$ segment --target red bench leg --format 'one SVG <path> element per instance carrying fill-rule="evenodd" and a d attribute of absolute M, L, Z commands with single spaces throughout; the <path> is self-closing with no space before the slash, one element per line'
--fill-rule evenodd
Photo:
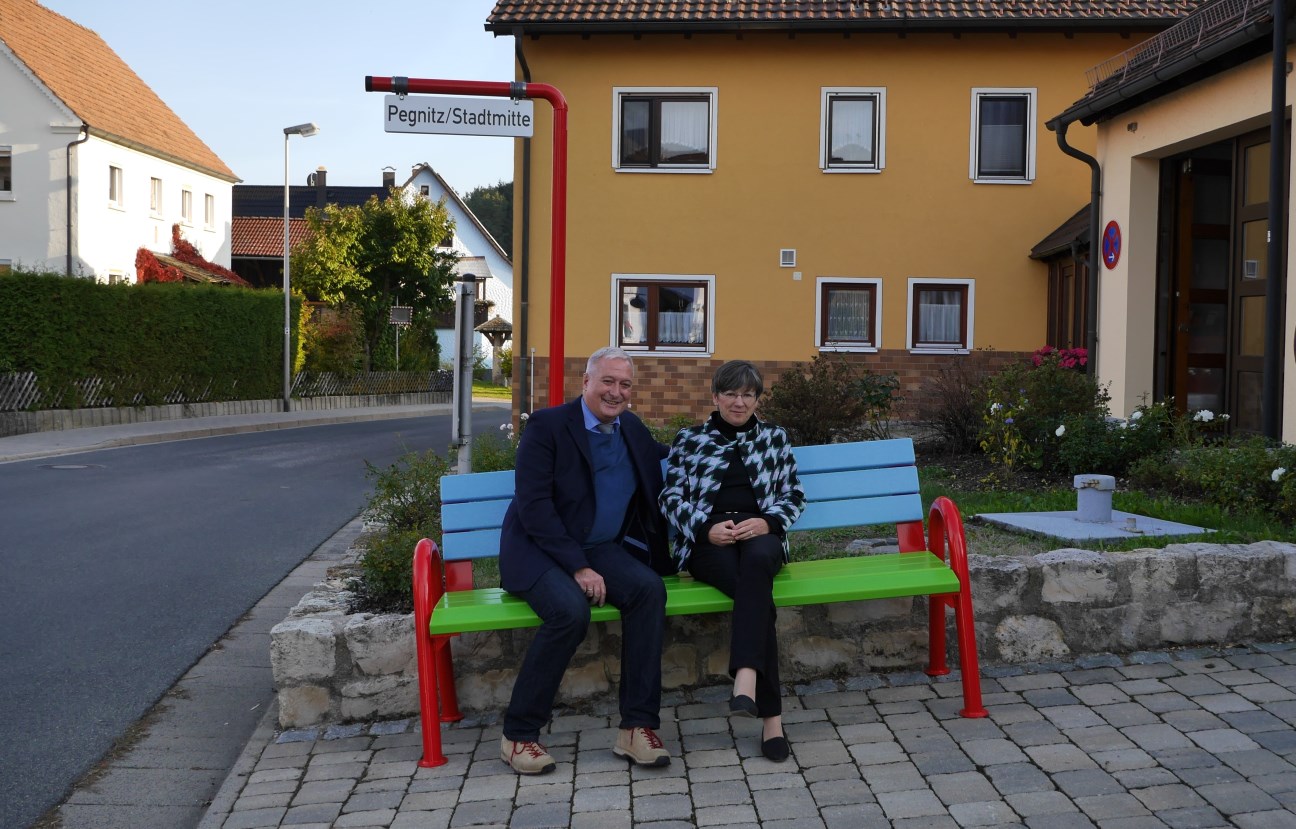
<path fill-rule="evenodd" d="M 963 717 L 976 718 L 989 716 L 982 703 L 967 555 L 966 539 L 958 509 L 950 499 L 940 496 L 933 502 L 929 515 L 929 529 L 930 549 L 944 559 L 948 549 L 948 563 L 960 581 L 960 592 L 941 597 L 932 597 L 931 613 L 932 641 L 936 641 L 936 631 L 939 627 L 942 646 L 940 652 L 942 666 L 944 662 L 944 646 L 945 608 L 948 602 L 954 610 L 965 707 L 959 712 Z"/>
<path fill-rule="evenodd" d="M 438 577 L 434 579 L 434 559 L 440 559 L 435 546 L 429 539 L 421 539 L 415 547 L 413 562 L 413 592 L 415 608 L 414 616 L 421 727 L 422 731 L 423 755 L 418 764 L 421 767 L 437 767 L 448 762 L 442 751 L 438 705 L 438 651 L 443 652 L 448 662 L 448 641 L 442 636 L 435 642 L 429 632 L 431 610 L 443 592 L 437 568 Z M 452 677 L 449 686 L 453 688 Z"/>

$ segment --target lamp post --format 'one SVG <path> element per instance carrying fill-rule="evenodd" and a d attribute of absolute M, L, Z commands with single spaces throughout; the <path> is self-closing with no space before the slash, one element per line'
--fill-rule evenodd
<path fill-rule="evenodd" d="M 284 204 L 283 227 L 283 284 L 284 306 L 283 361 L 283 408 L 285 412 L 291 411 L 291 304 L 289 264 L 290 256 L 289 229 L 290 222 L 289 211 L 289 136 L 296 135 L 306 138 L 313 136 L 319 132 L 319 128 L 312 122 L 284 128 Z"/>

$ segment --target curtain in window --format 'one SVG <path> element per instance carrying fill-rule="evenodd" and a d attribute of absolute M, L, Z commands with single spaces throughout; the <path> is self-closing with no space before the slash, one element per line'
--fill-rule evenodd
<path fill-rule="evenodd" d="M 871 332 L 867 329 L 870 316 L 870 295 L 868 291 L 858 290 L 829 290 L 827 294 L 828 298 L 828 328 L 826 339 L 830 341 L 852 341 L 871 342 Z"/>
<path fill-rule="evenodd" d="M 830 162 L 867 164 L 874 162 L 874 139 L 875 102 L 871 99 L 832 98 L 830 103 L 831 111 Z"/>
<path fill-rule="evenodd" d="M 701 163 L 707 160 L 709 130 L 708 103 L 704 101 L 663 101 L 661 105 L 660 163 Z"/>
<path fill-rule="evenodd" d="M 1026 173 L 1025 164 L 1027 103 L 1025 96 L 1008 97 L 981 97 L 980 103 L 978 175 L 991 176 L 1009 176 L 1024 177 Z"/>
<path fill-rule="evenodd" d="M 704 343 L 705 307 L 702 289 L 698 288 L 671 287 L 662 289 L 659 298 L 658 329 L 658 342 L 666 344 L 696 345 Z"/>
<path fill-rule="evenodd" d="M 962 344 L 962 292 L 958 290 L 921 290 L 919 294 L 918 308 L 919 312 L 919 343 L 939 343 Z"/>

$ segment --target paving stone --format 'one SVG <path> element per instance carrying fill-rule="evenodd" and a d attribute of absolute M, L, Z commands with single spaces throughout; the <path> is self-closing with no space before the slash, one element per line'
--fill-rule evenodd
<path fill-rule="evenodd" d="M 1157 766 L 1143 769 L 1121 770 L 1112 772 L 1112 776 L 1120 782 L 1126 789 L 1131 790 L 1163 785 L 1173 785 L 1181 780 L 1173 773 L 1166 769 Z"/>
<path fill-rule="evenodd" d="M 875 795 L 861 779 L 844 779 L 842 780 L 825 780 L 810 785 L 810 791 L 816 804 L 821 808 L 825 807 L 863 803 L 876 803 Z M 697 804 L 699 793 L 695 791 L 694 800 Z"/>
<path fill-rule="evenodd" d="M 750 789 L 745 781 L 734 780 L 717 782 L 702 786 L 698 786 L 692 790 L 692 799 L 695 807 L 699 808 L 722 805 L 748 804 L 752 803 L 752 797 Z"/>
<path fill-rule="evenodd" d="M 1229 822 L 1213 808 L 1208 807 L 1192 808 L 1169 809 L 1157 813 L 1157 817 L 1174 829 L 1206 829 L 1229 826 Z"/>
<path fill-rule="evenodd" d="M 914 754 L 910 754 L 910 761 L 925 775 L 949 774 L 960 772 L 974 771 L 977 766 L 961 751 L 955 750 L 941 752 Z"/>
<path fill-rule="evenodd" d="M 1057 727 L 1050 722 L 1045 721 L 1041 716 L 1041 720 L 1012 723 L 1004 726 L 1004 732 L 1014 743 L 1022 747 L 1066 742 L 1067 738 Z"/>
<path fill-rule="evenodd" d="M 1195 710 L 1200 707 L 1190 698 L 1167 687 L 1164 692 L 1152 693 L 1134 696 L 1133 701 L 1154 713 L 1161 714 L 1173 711 L 1186 710 Z"/>
<path fill-rule="evenodd" d="M 1175 773 L 1183 783 L 1195 789 L 1206 785 L 1241 781 L 1245 779 L 1234 770 L 1225 765 L 1221 764 L 1216 766 L 1196 767 L 1178 769 Z"/>
<path fill-rule="evenodd" d="M 1144 751 L 1137 748 L 1104 751 L 1092 752 L 1089 756 L 1104 770 L 1110 772 L 1140 768 L 1154 767 L 1157 761 Z"/>
<path fill-rule="evenodd" d="M 1097 763 L 1084 752 L 1074 745 L 1066 744 L 1050 744 L 1046 745 L 1026 747 L 1025 752 L 1036 765 L 1042 770 L 1049 773 L 1069 770 L 1097 768 Z"/>
<path fill-rule="evenodd" d="M 1027 819 L 1028 825 L 1032 825 L 1029 818 L 1041 815 L 1077 812 L 1078 808 L 1070 799 L 1060 792 L 1056 791 L 1036 791 L 1006 795 L 1005 799 L 1017 814 Z"/>
<path fill-rule="evenodd" d="M 1004 795 L 1054 790 L 1055 787 L 1049 777 L 1032 763 L 1020 763 L 991 766 L 986 768 L 986 773 L 992 783 L 999 792 Z"/>
<path fill-rule="evenodd" d="M 1232 782 L 1211 784 L 1194 787 L 1195 791 L 1212 806 L 1227 817 L 1245 812 L 1280 810 L 1282 805 L 1252 783 L 1241 781 Z"/>
<path fill-rule="evenodd" d="M 1228 727 L 1226 723 L 1215 714 L 1199 708 L 1163 713 L 1160 718 L 1166 723 L 1185 733 L 1189 732 L 1222 729 Z"/>
<path fill-rule="evenodd" d="M 1122 729 L 1122 733 L 1129 739 L 1143 749 L 1154 753 L 1158 750 L 1190 748 L 1194 745 L 1183 733 L 1169 725 L 1161 724 L 1159 725 L 1144 725 L 1132 726 Z"/>
<path fill-rule="evenodd" d="M 1137 703 L 1129 702 L 1098 706 L 1092 710 L 1109 724 L 1117 728 L 1129 726 L 1155 723 L 1160 721 L 1157 715 L 1142 705 Z"/>
<path fill-rule="evenodd" d="M 1296 768 L 1293 764 L 1269 751 L 1257 748 L 1249 751 L 1236 751 L 1221 755 L 1219 759 L 1247 778 L 1263 775 L 1284 773 L 1289 774 L 1296 774 Z"/>
<path fill-rule="evenodd" d="M 1027 704 L 1035 708 L 1043 708 L 1059 706 L 1074 706 L 1080 704 L 1080 700 L 1072 694 L 1068 687 L 1057 687 L 1023 691 L 1021 695 Z"/>
<path fill-rule="evenodd" d="M 1119 782 L 1108 773 L 1100 769 L 1081 769 L 1070 771 L 1063 771 L 1052 775 L 1054 783 L 1064 792 L 1072 798 L 1106 794 L 1116 794 L 1125 791 Z"/>
<path fill-rule="evenodd" d="M 1101 706 L 1113 704 L 1127 703 L 1130 699 L 1129 694 L 1118 686 L 1124 681 L 1121 677 L 1118 681 L 1071 687 L 1071 692 L 1082 704 L 1093 706 Z"/>
<path fill-rule="evenodd" d="M 659 795 L 635 799 L 633 810 L 636 823 L 663 820 L 687 820 L 692 816 L 693 810 L 691 799 L 686 795 Z M 731 809 L 741 809 L 741 806 L 728 806 L 720 808 Z"/>
<path fill-rule="evenodd" d="M 933 792 L 924 789 L 916 790 L 888 792 L 878 794 L 878 802 L 889 819 L 895 821 L 906 818 L 946 815 L 946 809 Z"/>
<path fill-rule="evenodd" d="M 950 805 L 949 814 L 960 826 L 967 827 L 983 826 L 1002 827 L 1017 822 L 1018 816 L 1005 800 L 993 800 L 991 801 L 977 801 Z"/>
<path fill-rule="evenodd" d="M 1041 713 L 1058 727 L 1063 730 L 1093 726 L 1105 725 L 1105 721 L 1094 711 L 1082 705 L 1061 705 L 1054 707 L 1042 708 Z"/>
<path fill-rule="evenodd" d="M 1094 795 L 1074 798 L 1074 804 L 1094 821 L 1104 821 L 1123 818 L 1147 816 L 1151 814 L 1142 802 L 1129 793 L 1122 793 Z"/>
<path fill-rule="evenodd" d="M 1260 812 L 1235 816 L 1234 821 L 1240 829 L 1296 829 L 1296 815 L 1289 811 L 1282 811 L 1278 812 Z"/>
<path fill-rule="evenodd" d="M 922 775 L 912 763 L 903 762 L 868 767 L 863 770 L 863 780 L 874 794 L 928 788 Z"/>
<path fill-rule="evenodd" d="M 1025 761 L 1026 757 L 1019 748 L 1007 739 L 987 739 L 985 740 L 970 740 L 962 743 L 962 749 L 973 762 L 981 766 L 985 766 L 1008 763 L 1016 763 Z"/>
<path fill-rule="evenodd" d="M 1205 806 L 1205 801 L 1190 788 L 1183 785 L 1155 786 L 1139 790 L 1133 793 L 1146 807 L 1155 813 L 1176 809 L 1196 809 Z"/>
<path fill-rule="evenodd" d="M 819 812 L 827 829 L 891 829 L 891 824 L 879 804 L 857 804 L 826 807 Z"/>
<path fill-rule="evenodd" d="M 313 803 L 305 805 L 295 805 L 289 808 L 281 822 L 286 825 L 313 823 L 328 823 L 337 820 L 343 804 L 339 803 Z"/>
<path fill-rule="evenodd" d="M 762 822 L 796 818 L 808 814 L 815 814 L 817 806 L 811 793 L 804 789 L 792 789 L 788 790 L 770 791 L 753 790 L 753 800 L 758 816 Z"/>
<path fill-rule="evenodd" d="M 999 794 L 988 778 L 980 772 L 964 772 L 951 774 L 928 776 L 926 782 L 940 799 L 947 805 L 966 803 L 996 801 L 1000 799 Z"/>
<path fill-rule="evenodd" d="M 1215 754 L 1253 750 L 1260 748 L 1250 737 L 1234 729 L 1214 729 L 1210 730 L 1189 732 L 1187 736 L 1204 749 Z"/>

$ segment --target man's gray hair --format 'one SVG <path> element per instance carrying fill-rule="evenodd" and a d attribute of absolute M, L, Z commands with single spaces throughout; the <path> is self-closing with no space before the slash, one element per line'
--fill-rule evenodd
<path fill-rule="evenodd" d="M 634 368 L 633 361 L 629 353 L 618 347 L 609 346 L 601 348 L 592 353 L 588 359 L 585 371 L 586 374 L 592 375 L 598 362 L 607 359 L 625 360 L 630 366 L 633 374 Z"/>

